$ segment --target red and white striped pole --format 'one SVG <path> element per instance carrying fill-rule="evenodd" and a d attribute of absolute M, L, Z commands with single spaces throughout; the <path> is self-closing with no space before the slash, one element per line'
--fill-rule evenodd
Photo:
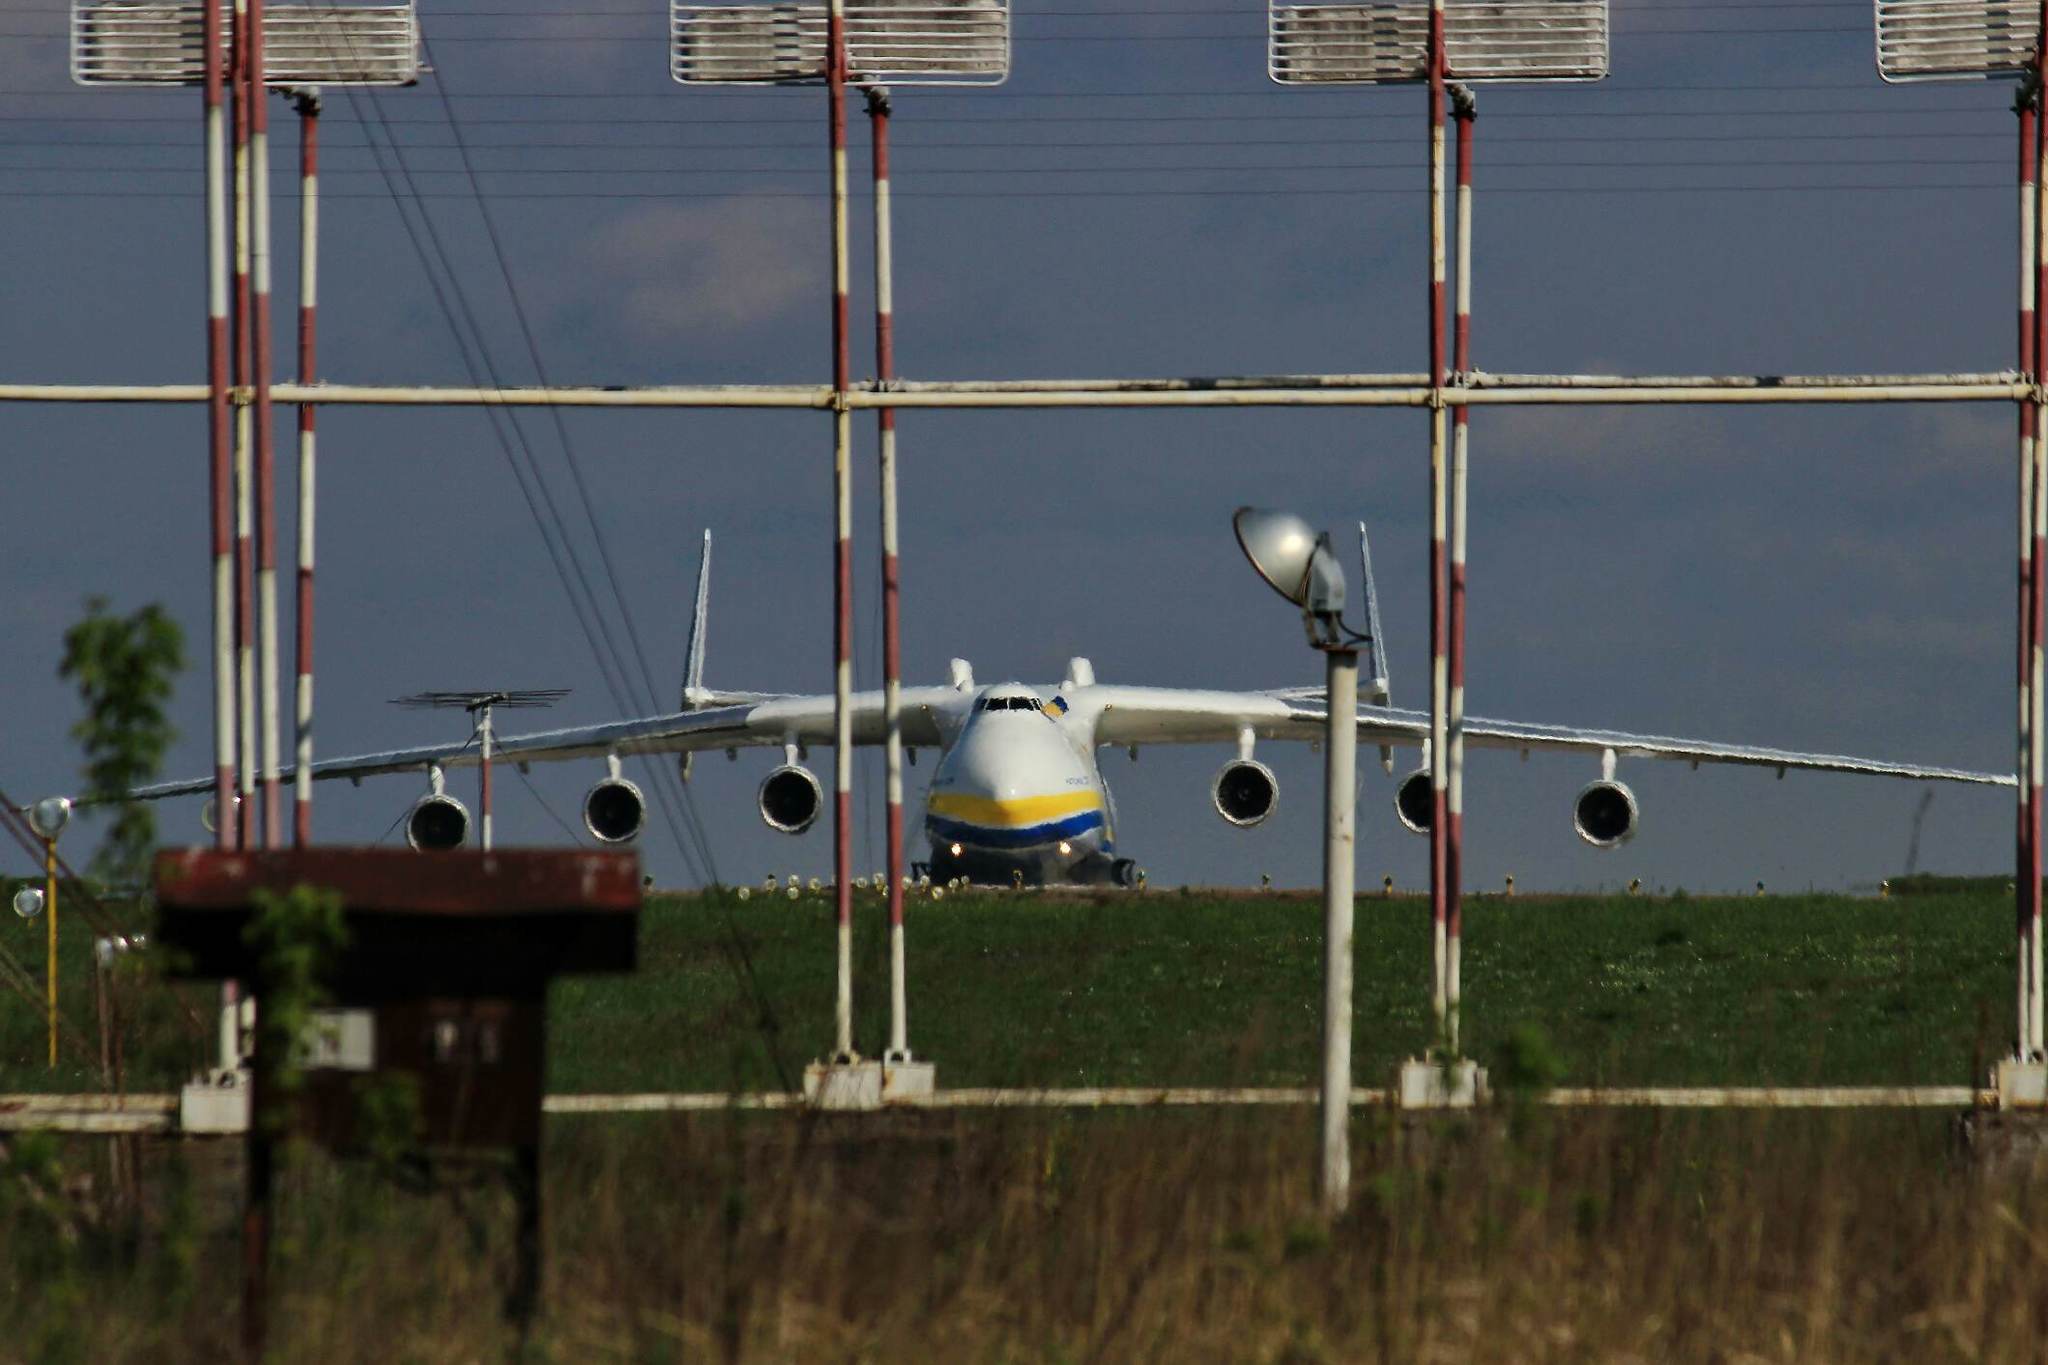
<path fill-rule="evenodd" d="M 250 282 L 252 225 L 250 147 L 250 105 L 260 94 L 250 82 L 250 33 L 253 26 L 247 0 L 235 0 L 232 49 L 234 54 L 233 111 L 235 207 L 233 331 L 236 401 L 234 430 L 236 646 L 238 724 L 238 782 L 241 818 L 237 826 L 237 847 L 252 848 L 256 843 L 255 783 L 257 748 L 255 715 L 252 418 L 249 405 L 253 358 Z"/>
<path fill-rule="evenodd" d="M 313 590 L 316 494 L 316 406 L 309 402 L 298 406 L 298 497 L 295 632 L 295 785 L 293 815 L 293 844 L 303 847 L 311 842 L 313 734 Z M 301 189 L 300 197 L 299 304 L 297 369 L 300 384 L 312 384 L 316 374 L 317 269 L 318 255 L 318 132 L 321 101 L 316 89 L 298 92 L 294 104 L 299 117 Z"/>
<path fill-rule="evenodd" d="M 1444 1041 L 1447 1017 L 1447 920 L 1446 881 L 1448 698 L 1446 546 L 1446 414 L 1444 401 L 1445 187 L 1445 81 L 1443 0 L 1431 0 L 1428 97 L 1430 133 L 1429 198 L 1430 232 L 1429 336 L 1431 389 L 1430 422 L 1430 634 L 1431 638 L 1430 749 L 1431 796 L 1430 867 L 1433 960 L 1432 1008 L 1436 1044 Z"/>
<path fill-rule="evenodd" d="M 1454 411 L 1451 459 L 1448 676 L 1449 706 L 1447 725 L 1447 821 L 1444 866 L 1448 942 L 1446 968 L 1447 1045 L 1454 1056 L 1459 1054 L 1460 1032 L 1462 929 L 1462 861 L 1464 822 L 1465 621 L 1469 430 L 1469 406 L 1460 404 Z M 1456 294 L 1452 369 L 1461 377 L 1470 373 L 1472 151 L 1476 104 L 1470 89 L 1460 86 L 1452 89 L 1456 139 Z"/>
<path fill-rule="evenodd" d="M 281 847 L 283 830 L 279 779 L 280 757 L 279 673 L 274 426 L 272 421 L 271 206 L 263 0 L 249 0 L 250 124 L 252 374 L 255 476 L 254 480 L 258 629 L 257 640 L 263 847 Z"/>
<path fill-rule="evenodd" d="M 890 1032 L 886 1060 L 903 1063 L 911 1058 L 907 1035 L 907 983 L 903 913 L 903 751 L 900 716 L 900 588 L 895 411 L 891 408 L 878 409 L 879 462 L 883 564 L 884 708 L 886 735 L 886 856 L 890 967 Z M 877 379 L 886 386 L 894 377 L 893 328 L 893 270 L 889 154 L 890 97 L 886 88 L 870 87 L 865 91 L 872 138 Z"/>
<path fill-rule="evenodd" d="M 835 539 L 835 690 L 834 713 L 835 777 L 835 885 L 838 939 L 835 1061 L 854 1058 L 852 1020 L 851 778 L 853 762 L 851 716 L 852 665 L 851 412 L 846 400 L 850 386 L 849 269 L 845 95 L 847 73 L 844 0 L 831 0 L 828 24 L 828 93 L 831 161 L 832 307 Z"/>
<path fill-rule="evenodd" d="M 227 207 L 228 169 L 224 104 L 225 84 L 221 61 L 223 30 L 219 5 L 211 0 L 202 5 L 202 45 L 206 55 L 203 85 L 207 278 L 206 358 L 208 379 L 210 546 L 213 634 L 214 766 L 215 843 L 223 851 L 237 846 L 237 811 L 235 802 L 236 696 L 233 541 L 233 469 L 228 330 L 229 258 Z"/>
<path fill-rule="evenodd" d="M 2048 688 L 2048 673 L 2042 666 L 2043 601 L 2048 599 L 2048 518 L 2048 410 L 2036 402 L 2030 502 L 2032 513 L 2028 551 L 2028 631 L 2028 763 L 2020 770 L 2028 790 L 2028 821 L 2025 825 L 2025 895 L 2021 901 L 2028 937 L 2028 1000 L 2021 1029 L 2026 1054 L 2034 1059 L 2048 1046 L 2042 1021 L 2042 769 L 2048 766 L 2048 736 L 2043 732 L 2042 695 Z M 2048 336 L 2041 329 L 2048 316 L 2039 305 L 2048 289 L 2048 212 L 2041 208 L 2040 193 L 2048 181 L 2048 119 L 2037 107 L 2034 131 L 2034 367 L 2038 373 L 2048 352 Z M 2048 81 L 2048 0 L 2042 0 L 2033 71 L 2037 91 Z"/>
<path fill-rule="evenodd" d="M 2030 1049 L 2032 982 L 2030 899 L 2026 888 L 2029 845 L 2031 738 L 2032 575 L 2033 467 L 2036 409 L 2031 398 L 2020 401 L 2018 415 L 2017 734 L 2016 756 L 2017 788 L 2015 812 L 2016 967 L 2015 1059 L 2026 1060 Z M 2019 131 L 2020 263 L 2018 363 L 2023 376 L 2034 373 L 2038 274 L 2036 258 L 2038 193 L 2036 182 L 2038 91 L 2024 88 L 2016 105 Z"/>

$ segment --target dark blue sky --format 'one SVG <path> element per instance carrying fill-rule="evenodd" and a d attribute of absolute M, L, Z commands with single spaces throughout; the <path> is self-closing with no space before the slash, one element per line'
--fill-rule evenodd
<path fill-rule="evenodd" d="M 1473 418 L 1472 711 L 2000 769 L 2011 765 L 2014 422 L 2005 408 L 1483 410 Z M 1480 97 L 1475 357 L 1493 371 L 1712 372 L 1992 370 L 2011 365 L 2015 224 L 2009 84 L 1887 88 L 1874 75 L 1866 4 L 1618 3 L 1611 80 L 1593 87 L 1485 88 Z M 1267 83 L 1257 7 L 1117 0 L 1117 8 L 1018 9 L 1014 79 L 999 91 L 898 91 L 896 153 L 899 369 L 932 378 L 1413 370 L 1424 366 L 1424 97 L 1418 89 L 1288 92 Z M 419 90 L 329 96 L 321 369 L 333 380 L 460 383 L 469 377 L 429 273 L 472 311 L 504 383 L 535 378 L 475 192 L 480 187 L 548 375 L 559 382 L 814 381 L 828 375 L 822 95 L 682 89 L 667 81 L 661 12 L 484 0 L 423 10 L 435 72 Z M 1318 679 L 1296 622 L 1241 565 L 1226 522 L 1244 501 L 1373 525 L 1398 702 L 1426 700 L 1426 420 L 1416 412 L 916 413 L 903 418 L 907 675 L 930 682 L 961 654 L 984 680 L 1050 681 L 1078 653 L 1106 680 L 1258 688 Z M 319 748 L 326 755 L 448 736 L 447 719 L 384 704 L 420 688 L 570 685 L 564 724 L 616 712 L 485 414 L 332 410 L 322 414 Z M 187 382 L 203 375 L 198 94 L 76 91 L 66 81 L 62 7 L 36 0 L 0 14 L 0 222 L 0 380 Z M 818 414 L 568 413 L 563 419 L 664 705 L 677 687 L 700 529 L 718 532 L 707 679 L 715 685 L 810 690 L 830 686 L 830 428 Z M 62 634 L 87 594 L 166 603 L 186 625 L 196 667 L 179 690 L 175 775 L 208 767 L 204 418 L 199 410 L 10 406 L 5 787 L 21 799 L 75 786 L 74 703 L 53 676 Z M 1636 842 L 1603 856 L 1571 838 L 1568 808 L 1590 762 L 1478 755 L 1467 788 L 1471 883 L 1851 886 L 1899 871 L 1918 790 L 1913 784 L 1624 763 L 1646 813 Z M 1278 816 L 1260 831 L 1227 830 L 1207 806 L 1220 751 L 1153 749 L 1107 762 L 1128 847 L 1161 882 L 1312 883 L 1319 859 L 1318 757 L 1268 745 L 1284 787 Z M 702 762 L 692 789 L 726 879 L 829 871 L 829 838 L 772 835 L 751 808 L 766 756 Z M 1996 871 L 2011 861 L 2011 797 L 1943 789 L 1926 819 L 1923 867 Z M 502 785 L 501 839 L 557 841 L 596 765 Z M 1393 823 L 1390 781 L 1367 768 L 1359 876 L 1422 882 L 1425 846 Z M 374 841 L 415 796 L 412 781 L 321 788 L 320 836 Z M 861 681 L 879 680 L 871 426 L 860 422 Z M 517 421 L 594 574 L 599 567 L 553 423 L 537 412 Z M 279 317 L 293 308 L 292 120 L 276 102 Z M 857 843 L 880 866 L 879 764 L 865 759 Z M 688 875 L 661 829 L 643 851 L 664 882 Z M 869 308 L 865 230 L 856 235 L 856 317 Z M 197 838 L 196 809 L 169 809 L 167 832 Z"/>

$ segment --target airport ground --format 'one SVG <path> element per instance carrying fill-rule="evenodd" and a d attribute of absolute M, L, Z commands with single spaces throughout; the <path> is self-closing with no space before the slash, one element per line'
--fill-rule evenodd
<path fill-rule="evenodd" d="M 509 1272 L 508 1205 L 489 1168 L 428 1193 L 307 1154 L 293 1162 L 281 1203 L 278 1359 L 317 1361 L 821 1359 L 1407 1361 L 2039 1360 L 2048 1334 L 2048 1170 L 2028 1156 L 1989 1161 L 1949 1113 L 1780 1114 L 1560 1112 L 1507 1103 L 1485 1117 L 1358 1115 L 1355 1209 L 1331 1228 L 1310 1219 L 1313 1115 L 1302 1110 L 878 1115 L 699 1114 L 549 1120 L 546 1308 L 522 1348 L 497 1313 Z M 1468 1042 L 1502 1077 L 1571 1083 L 1965 1083 L 2001 1048 L 2010 1009 L 2010 894 L 1994 884 L 1880 898 L 1484 897 L 1468 914 Z M 1312 896 L 1150 894 L 1107 898 L 971 896 L 911 904 L 912 1039 L 950 1085 L 1304 1083 L 1314 1067 L 1320 916 Z M 111 1197 L 106 1142 L 14 1139 L 0 1186 L 0 1360 L 219 1359 L 231 1348 L 235 1291 L 232 1143 L 138 1145 L 140 1208 Z M 659 896 L 647 907 L 639 974 L 565 985 L 554 995 L 551 1090 L 766 1089 L 817 1051 L 830 1020 L 831 906 L 821 897 L 769 901 Z M 1425 903 L 1365 897 L 1359 917 L 1359 1077 L 1376 1078 L 1427 1039 Z M 860 1036 L 882 1031 L 883 942 L 873 896 L 862 903 Z M 8 1090 L 39 1088 L 41 1036 L 11 1009 L 2 1016 Z M 130 1041 L 131 1085 L 148 1089 L 181 1049 Z"/>
<path fill-rule="evenodd" d="M 1894 897 L 1478 896 L 1466 908 L 1464 1044 L 1471 1055 L 1494 1062 L 1512 1037 L 1540 1039 L 1568 1084 L 1965 1084 L 1979 1081 L 2008 1038 L 2012 1005 L 2012 907 L 2006 883 L 1929 881 Z M 911 1042 L 949 1086 L 1300 1085 L 1316 1076 L 1322 916 L 1310 893 L 1150 893 L 975 895 L 911 900 L 906 910 Z M 748 1091 L 787 1088 L 831 1042 L 834 936 L 830 896 L 806 891 L 795 902 L 754 892 L 743 902 L 733 893 L 651 896 L 642 919 L 639 971 L 630 976 L 566 979 L 551 1000 L 549 1083 L 551 1091 Z M 1359 898 L 1355 1058 L 1361 1083 L 1375 1083 L 1430 1042 L 1428 905 L 1416 896 Z M 0 1091 L 99 1088 L 89 930 L 76 914 L 60 920 L 65 1011 L 92 1045 L 47 1070 L 43 1022 L 13 996 L 0 999 Z M 205 993 L 191 989 L 185 1003 L 138 978 L 119 987 L 124 1081 L 132 1090 L 168 1090 L 206 1058 Z M 881 898 L 869 891 L 856 902 L 856 1042 L 878 1052 L 887 1032 L 887 957 Z M 41 928 L 14 924 L 8 949 L 40 976 Z"/>

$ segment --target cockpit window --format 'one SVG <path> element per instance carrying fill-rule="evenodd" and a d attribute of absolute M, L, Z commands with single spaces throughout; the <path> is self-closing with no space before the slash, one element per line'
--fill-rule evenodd
<path fill-rule="evenodd" d="M 1018 697 L 989 697 L 981 699 L 976 705 L 976 711 L 1018 710 L 1044 712 L 1044 704 L 1035 696 L 1020 696 Z"/>

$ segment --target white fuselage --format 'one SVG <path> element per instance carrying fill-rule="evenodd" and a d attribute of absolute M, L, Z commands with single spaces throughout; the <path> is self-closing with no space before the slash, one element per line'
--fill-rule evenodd
<path fill-rule="evenodd" d="M 1094 760 L 1092 726 L 1070 716 L 1058 695 L 1048 699 L 1020 684 L 1004 684 L 975 692 L 949 729 L 926 799 L 925 829 L 932 847 L 932 876 L 941 880 L 963 875 L 978 882 L 1102 882 L 1115 877 L 1114 806 Z"/>

